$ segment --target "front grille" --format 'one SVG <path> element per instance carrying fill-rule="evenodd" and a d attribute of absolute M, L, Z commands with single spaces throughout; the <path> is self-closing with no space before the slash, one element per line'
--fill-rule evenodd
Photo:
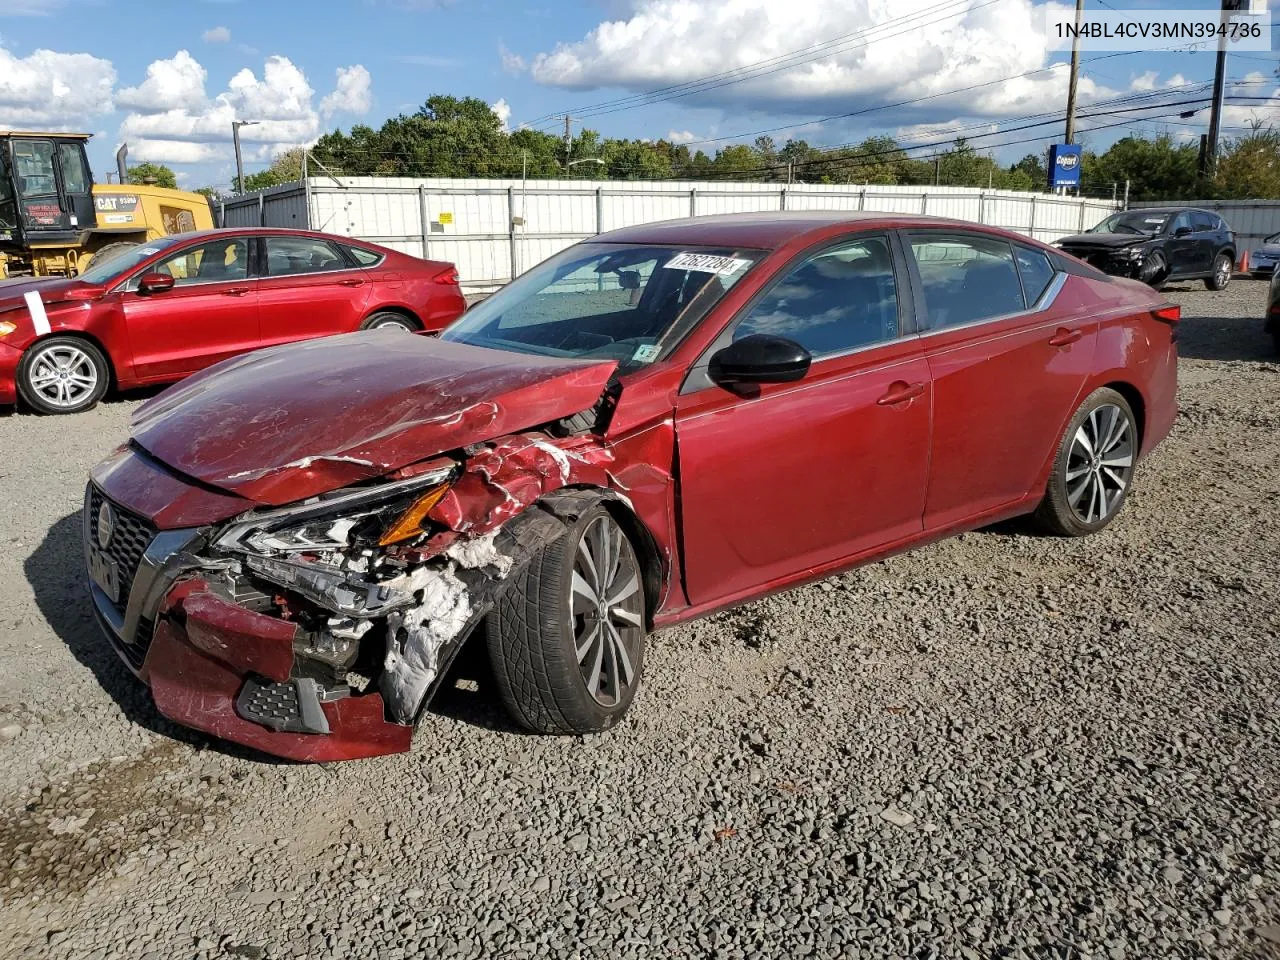
<path fill-rule="evenodd" d="M 133 582 L 144 552 L 156 535 L 156 531 L 142 518 L 113 502 L 116 518 L 115 527 L 106 548 L 100 547 L 96 537 L 98 513 L 105 498 L 96 487 L 90 487 L 88 528 L 91 547 L 102 551 L 116 563 L 120 582 L 120 594 L 117 608 L 122 615 L 127 605 Z"/>

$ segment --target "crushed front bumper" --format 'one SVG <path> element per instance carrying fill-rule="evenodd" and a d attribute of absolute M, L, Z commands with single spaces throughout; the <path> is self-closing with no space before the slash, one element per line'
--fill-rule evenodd
<path fill-rule="evenodd" d="M 329 700 L 322 686 L 295 672 L 294 643 L 297 626 L 284 620 L 249 611 L 212 591 L 201 575 L 202 562 L 193 553 L 202 543 L 199 529 L 155 531 L 140 517 L 110 500 L 92 483 L 86 493 L 83 524 L 90 592 L 97 619 L 109 641 L 133 673 L 149 686 L 158 711 L 176 723 L 289 760 L 320 762 L 354 759 L 408 751 L 413 727 L 387 721 L 382 697 L 376 691 Z M 108 503 L 110 522 L 99 522 Z"/>

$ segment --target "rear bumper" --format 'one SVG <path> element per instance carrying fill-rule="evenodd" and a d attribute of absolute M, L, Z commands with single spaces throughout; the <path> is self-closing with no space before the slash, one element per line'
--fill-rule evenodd
<path fill-rule="evenodd" d="M 12 405 L 17 403 L 17 392 L 16 385 L 17 369 L 22 353 L 6 344 L 0 343 L 0 405 Z"/>

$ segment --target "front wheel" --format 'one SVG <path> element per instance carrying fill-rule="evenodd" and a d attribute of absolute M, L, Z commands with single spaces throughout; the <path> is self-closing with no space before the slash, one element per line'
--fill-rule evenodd
<path fill-rule="evenodd" d="M 1158 289 L 1168 277 L 1169 269 L 1167 261 L 1161 252 L 1155 251 L 1148 256 L 1140 269 L 1139 278 L 1143 283 Z"/>
<path fill-rule="evenodd" d="M 584 734 L 609 729 L 625 715 L 633 700 L 641 678 L 646 637 L 644 590 L 639 560 L 627 536 L 607 510 L 598 503 L 587 510 L 567 529 L 566 534 L 539 550 L 513 578 L 485 625 L 491 662 L 504 705 L 515 720 L 533 731 L 552 734 Z"/>
<path fill-rule="evenodd" d="M 1121 394 L 1109 388 L 1099 388 L 1088 397 L 1073 416 L 1060 442 L 1045 495 L 1035 515 L 1040 525 L 1049 532 L 1064 536 L 1083 536 L 1099 531 L 1109 523 L 1122 507 L 1132 482 L 1139 445 L 1136 419 L 1129 404 Z"/>
<path fill-rule="evenodd" d="M 1211 276 L 1204 281 L 1207 288 L 1212 291 L 1220 291 L 1226 289 L 1231 279 L 1233 266 L 1231 257 L 1225 253 L 1220 253 L 1215 259 Z"/>
<path fill-rule="evenodd" d="M 17 381 L 20 396 L 35 411 L 46 414 L 66 414 L 84 411 L 94 407 L 105 393 L 109 382 L 109 368 L 106 358 L 94 344 L 76 337 L 55 336 L 39 342 L 25 353 L 18 366 Z"/>

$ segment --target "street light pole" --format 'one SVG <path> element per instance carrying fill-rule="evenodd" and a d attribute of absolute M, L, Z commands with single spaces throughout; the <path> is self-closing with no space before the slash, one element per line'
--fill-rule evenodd
<path fill-rule="evenodd" d="M 245 121 L 237 120 L 232 122 L 233 141 L 237 172 L 237 194 L 244 194 L 244 172 L 239 131 L 242 126 L 256 125 L 257 121 Z"/>

